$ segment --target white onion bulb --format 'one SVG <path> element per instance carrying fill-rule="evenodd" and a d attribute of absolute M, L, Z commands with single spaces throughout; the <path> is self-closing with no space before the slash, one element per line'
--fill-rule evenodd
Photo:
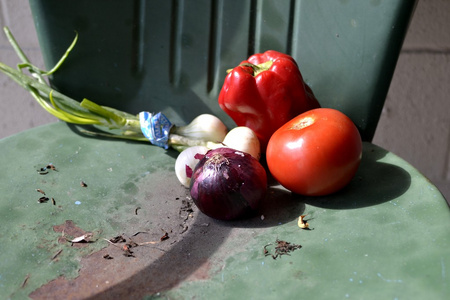
<path fill-rule="evenodd" d="M 261 155 L 260 144 L 259 140 L 254 131 L 247 127 L 243 126 L 239 126 L 234 128 L 228 132 L 222 143 L 223 144 L 213 148 L 226 147 L 231 148 L 237 150 L 248 153 L 258 160 L 259 160 Z"/>
<path fill-rule="evenodd" d="M 194 157 L 197 154 L 204 154 L 210 149 L 204 146 L 194 146 L 185 149 L 179 154 L 175 163 L 175 172 L 177 177 L 181 184 L 187 188 L 189 188 L 191 178 L 187 177 L 186 170 L 186 165 L 193 171 L 199 160 Z"/>
<path fill-rule="evenodd" d="M 228 130 L 225 124 L 217 117 L 213 115 L 209 114 L 201 114 L 194 119 L 187 125 L 173 128 L 173 133 L 179 135 L 189 138 L 199 139 L 207 141 L 216 142 L 222 142 L 227 133 Z"/>

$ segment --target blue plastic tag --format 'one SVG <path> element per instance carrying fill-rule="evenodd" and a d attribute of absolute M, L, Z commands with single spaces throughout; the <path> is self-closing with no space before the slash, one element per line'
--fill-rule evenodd
<path fill-rule="evenodd" d="M 140 112 L 139 117 L 141 130 L 145 137 L 149 139 L 152 144 L 163 148 L 167 150 L 169 146 L 168 143 L 169 135 L 172 124 L 166 116 L 160 112 L 154 115 L 148 112 Z"/>

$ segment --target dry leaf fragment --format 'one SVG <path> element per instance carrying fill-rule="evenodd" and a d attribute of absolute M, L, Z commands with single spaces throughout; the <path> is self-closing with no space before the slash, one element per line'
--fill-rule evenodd
<path fill-rule="evenodd" d="M 88 232 L 88 233 L 82 235 L 71 240 L 68 239 L 69 242 L 74 243 L 86 242 L 90 242 L 90 240 L 93 236 L 93 233 Z"/>
<path fill-rule="evenodd" d="M 53 258 L 52 256 L 51 260 L 57 259 L 56 258 L 62 253 L 63 249 L 60 249 L 57 253 L 56 252 L 54 256 L 53 254 Z"/>
<path fill-rule="evenodd" d="M 167 232 L 165 232 L 165 233 L 162 237 L 161 235 L 160 241 L 163 241 L 169 238 L 169 236 Z"/>
<path fill-rule="evenodd" d="M 133 251 L 131 251 L 129 245 L 127 244 L 125 245 L 123 245 L 122 250 L 124 251 L 123 255 L 127 257 L 134 257 Z"/>
<path fill-rule="evenodd" d="M 52 164 L 48 164 L 46 167 L 46 169 L 50 169 L 56 171 L 57 171 L 55 166 Z"/>
<path fill-rule="evenodd" d="M 126 242 L 126 239 L 121 235 L 119 236 L 114 237 L 109 240 L 112 243 L 119 243 Z"/>
<path fill-rule="evenodd" d="M 133 237 L 138 235 L 141 234 L 147 234 L 148 232 L 143 231 L 139 231 L 137 232 L 132 235 Z"/>
<path fill-rule="evenodd" d="M 131 240 L 130 241 L 130 242 L 126 244 L 129 248 L 131 248 L 139 246 L 139 244 Z"/>
<path fill-rule="evenodd" d="M 269 251 L 267 249 L 268 246 L 273 245 L 270 243 L 266 245 L 265 245 L 263 249 L 263 252 L 265 256 L 271 255 Z"/>
<path fill-rule="evenodd" d="M 141 207 L 137 207 L 136 209 L 135 207 L 135 215 L 138 215 L 138 210 L 142 208 Z"/>
<path fill-rule="evenodd" d="M 303 246 L 296 244 L 292 244 L 289 242 L 288 242 L 282 240 L 278 240 L 277 238 L 276 242 L 277 244 L 275 248 L 275 255 L 272 255 L 273 259 L 275 259 L 279 256 L 284 255 L 290 255 L 289 253 L 301 248 Z"/>
<path fill-rule="evenodd" d="M 106 254 L 102 257 L 105 259 L 110 260 L 114 258 L 108 254 Z"/>
<path fill-rule="evenodd" d="M 143 242 L 138 244 L 138 246 L 141 246 L 153 244 L 157 244 L 160 242 L 158 241 L 149 241 L 147 242 Z"/>
<path fill-rule="evenodd" d="M 49 173 L 46 168 L 41 168 L 38 170 L 36 171 L 41 175 L 45 175 Z"/>
<path fill-rule="evenodd" d="M 303 229 L 308 229 L 309 227 L 309 226 L 308 222 L 304 221 L 304 217 L 307 215 L 301 215 L 299 218 L 298 222 L 298 226 Z"/>
<path fill-rule="evenodd" d="M 43 203 L 48 201 L 49 199 L 50 198 L 44 196 L 38 199 L 38 203 Z"/>
<path fill-rule="evenodd" d="M 22 288 L 25 287 L 25 286 L 27 283 L 30 277 L 30 274 L 27 274 L 21 286 Z"/>
<path fill-rule="evenodd" d="M 52 170 L 57 171 L 54 165 L 53 164 L 49 164 L 45 167 L 42 167 L 36 171 L 41 175 L 45 175 L 49 173 L 48 169 Z"/>
<path fill-rule="evenodd" d="M 264 256 L 272 256 L 273 259 L 277 259 L 277 258 L 282 256 L 283 255 L 290 255 L 290 252 L 292 252 L 298 249 L 302 248 L 302 246 L 297 244 L 292 244 L 289 242 L 277 239 L 276 242 L 275 251 L 273 255 L 267 248 L 269 246 L 273 244 L 271 243 L 270 243 L 264 246 L 263 250 Z"/>

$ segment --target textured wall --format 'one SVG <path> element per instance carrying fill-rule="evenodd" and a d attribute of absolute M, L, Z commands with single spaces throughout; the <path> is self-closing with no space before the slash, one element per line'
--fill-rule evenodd
<path fill-rule="evenodd" d="M 442 192 L 446 197 L 447 201 L 450 201 L 450 38 L 450 0 L 420 0 L 405 40 L 390 89 L 374 140 L 375 143 L 397 154 L 412 164 L 431 180 Z"/>
<path fill-rule="evenodd" d="M 374 140 L 375 143 L 399 155 L 416 167 L 434 183 L 439 187 L 446 197 L 450 200 L 450 38 L 449 22 L 450 0 L 420 0 L 406 39 L 403 48 Z M 0 138 L 8 136 L 33 127 L 57 120 L 48 114 L 36 104 L 33 98 L 5 76 L 0 75 Z M 32 61 L 39 66 L 43 66 L 42 60 L 27 0 L 0 0 L 0 26 L 9 26 Z M 13 65 L 18 61 L 5 36 L 0 34 L 0 61 Z"/>

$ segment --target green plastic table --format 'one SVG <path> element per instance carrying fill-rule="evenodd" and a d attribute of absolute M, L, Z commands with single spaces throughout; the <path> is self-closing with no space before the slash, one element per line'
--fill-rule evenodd
<path fill-rule="evenodd" d="M 0 299 L 77 299 L 93 297 L 97 299 L 407 299 L 443 299 L 450 294 L 450 211 L 445 200 L 437 188 L 408 163 L 390 152 L 371 143 L 364 143 L 363 160 L 358 172 L 351 184 L 339 193 L 326 197 L 310 198 L 293 195 L 279 186 L 272 186 L 261 210 L 254 218 L 230 222 L 216 221 L 200 213 L 190 200 L 188 191 L 178 183 L 174 171 L 176 152 L 140 143 L 86 137 L 79 132 L 79 128 L 59 122 L 23 132 L 0 141 L 2 176 L 0 183 Z M 300 229 L 297 223 L 299 215 L 305 215 L 311 230 Z M 274 259 L 277 243 L 285 246 L 286 253 Z"/>

